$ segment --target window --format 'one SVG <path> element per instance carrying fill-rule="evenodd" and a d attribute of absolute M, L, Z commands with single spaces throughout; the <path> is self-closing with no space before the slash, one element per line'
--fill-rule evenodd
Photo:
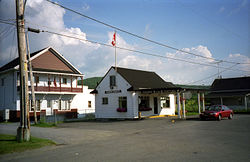
<path fill-rule="evenodd" d="M 61 100 L 59 100 L 58 105 L 58 110 L 62 110 L 62 105 Z"/>
<path fill-rule="evenodd" d="M 35 76 L 35 83 L 39 83 L 39 76 Z"/>
<path fill-rule="evenodd" d="M 88 101 L 88 108 L 89 108 L 93 107 L 91 105 L 91 101 Z"/>
<path fill-rule="evenodd" d="M 70 101 L 68 100 L 59 100 L 59 105 L 58 109 L 61 110 L 70 110 Z"/>
<path fill-rule="evenodd" d="M 36 102 L 36 110 L 39 111 L 40 111 L 41 100 L 40 102 L 40 100 L 36 100 L 35 104 Z"/>
<path fill-rule="evenodd" d="M 116 86 L 116 77 L 114 76 L 110 76 L 110 87 Z"/>
<path fill-rule="evenodd" d="M 170 98 L 168 97 L 162 97 L 160 98 L 161 108 L 170 108 Z"/>
<path fill-rule="evenodd" d="M 67 78 L 62 78 L 62 84 L 67 84 Z"/>
<path fill-rule="evenodd" d="M 119 108 L 127 108 L 127 97 L 119 97 Z"/>
<path fill-rule="evenodd" d="M 2 78 L 1 81 L 1 86 L 4 86 L 4 78 Z"/>
<path fill-rule="evenodd" d="M 47 100 L 47 108 L 51 108 L 52 106 L 52 100 Z"/>
<path fill-rule="evenodd" d="M 149 104 L 150 106 L 149 101 L 149 96 L 139 96 L 139 107 L 144 108 L 149 108 L 150 107 Z"/>
<path fill-rule="evenodd" d="M 29 100 L 29 111 L 34 111 L 34 108 L 32 108 L 32 100 Z"/>
<path fill-rule="evenodd" d="M 102 99 L 102 103 L 103 105 L 108 104 L 108 99 L 109 98 L 105 97 L 103 98 Z"/>

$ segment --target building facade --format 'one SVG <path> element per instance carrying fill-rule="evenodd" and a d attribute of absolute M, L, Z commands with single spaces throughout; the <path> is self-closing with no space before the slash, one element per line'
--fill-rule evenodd
<path fill-rule="evenodd" d="M 234 110 L 245 110 L 249 111 L 250 107 L 250 77 L 240 77 L 236 78 L 231 78 L 215 79 L 213 83 L 212 84 L 209 95 L 206 97 L 210 99 L 212 104 L 223 104 L 229 107 Z"/>
<path fill-rule="evenodd" d="M 138 118 L 140 114 L 141 116 L 162 115 L 175 115 L 175 92 L 176 88 L 171 82 L 166 82 L 155 73 L 154 72 L 142 71 L 138 70 L 128 69 L 117 67 L 111 67 L 98 85 L 94 91 L 91 92 L 95 94 L 95 112 L 96 118 L 118 118 L 131 119 Z"/>
<path fill-rule="evenodd" d="M 34 80 L 35 100 L 37 113 L 38 117 L 42 112 L 46 115 L 53 115 L 53 113 L 64 114 L 71 118 L 76 118 L 78 113 L 84 113 L 85 109 L 92 109 L 94 113 L 94 96 L 90 94 L 88 87 L 82 85 L 78 85 L 78 80 L 83 80 L 83 74 L 77 69 L 59 53 L 51 47 L 46 48 L 31 54 L 31 60 L 33 72 Z M 0 68 L 0 83 L 1 81 L 0 92 L 1 97 L 0 100 L 0 110 L 9 109 L 10 111 L 10 116 L 11 120 L 18 120 L 20 116 L 20 90 L 19 67 L 19 58 L 17 58 Z M 31 117 L 34 115 L 33 110 L 31 107 L 31 84 L 29 79 L 28 83 L 30 96 L 29 97 L 30 103 L 29 108 Z"/>

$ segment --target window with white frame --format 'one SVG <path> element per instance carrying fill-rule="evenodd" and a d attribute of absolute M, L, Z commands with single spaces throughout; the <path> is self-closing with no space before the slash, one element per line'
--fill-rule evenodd
<path fill-rule="evenodd" d="M 167 97 L 165 96 L 160 98 L 161 108 L 170 108 L 170 97 Z"/>
<path fill-rule="evenodd" d="M 149 108 L 150 106 L 150 100 L 149 96 L 139 96 L 139 107 L 142 108 Z"/>
<path fill-rule="evenodd" d="M 116 86 L 116 76 L 112 76 L 114 75 L 110 76 L 110 87 Z"/>
<path fill-rule="evenodd" d="M 29 100 L 29 111 L 34 111 L 34 108 L 32 108 L 32 100 Z"/>
<path fill-rule="evenodd" d="M 39 111 L 40 111 L 41 105 L 41 100 L 36 100 L 35 104 L 36 102 L 36 110 Z"/>
<path fill-rule="evenodd" d="M 62 78 L 62 84 L 67 84 L 67 78 L 63 77 L 65 78 Z"/>
<path fill-rule="evenodd" d="M 68 100 L 59 100 L 59 102 L 58 109 L 61 110 L 70 110 L 70 101 Z"/>
<path fill-rule="evenodd" d="M 107 105 L 108 103 L 108 97 L 103 97 L 102 99 L 102 103 L 103 105 Z"/>
<path fill-rule="evenodd" d="M 51 108 L 52 106 L 52 100 L 47 100 L 47 108 Z"/>
<path fill-rule="evenodd" d="M 91 108 L 92 107 L 91 102 L 92 101 L 88 101 L 88 108 Z"/>
<path fill-rule="evenodd" d="M 127 97 L 123 96 L 125 97 L 119 97 L 119 108 L 127 108 Z"/>

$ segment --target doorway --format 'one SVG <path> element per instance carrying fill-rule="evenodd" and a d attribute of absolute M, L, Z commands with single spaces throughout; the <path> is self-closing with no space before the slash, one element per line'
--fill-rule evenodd
<path fill-rule="evenodd" d="M 158 101 L 157 97 L 154 97 L 154 114 L 158 114 Z"/>

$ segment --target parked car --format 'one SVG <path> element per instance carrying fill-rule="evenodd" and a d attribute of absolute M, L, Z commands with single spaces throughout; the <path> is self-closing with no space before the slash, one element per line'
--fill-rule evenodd
<path fill-rule="evenodd" d="M 213 119 L 222 120 L 220 119 L 225 118 L 232 119 L 233 117 L 233 110 L 229 109 L 227 106 L 223 105 L 211 105 L 213 106 L 208 106 L 205 111 L 200 114 L 200 119 L 202 120 L 209 119 Z"/>

